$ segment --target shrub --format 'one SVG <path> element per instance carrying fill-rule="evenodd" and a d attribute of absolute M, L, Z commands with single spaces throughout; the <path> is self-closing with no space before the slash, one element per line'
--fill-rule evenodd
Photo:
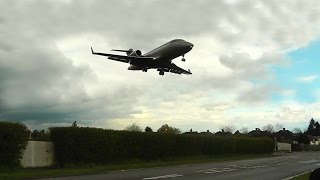
<path fill-rule="evenodd" d="M 148 133 L 128 131 L 102 130 L 104 129 L 90 128 L 59 127 L 50 129 L 51 139 L 54 144 L 55 158 L 58 165 L 62 166 L 66 164 L 104 164 L 112 162 L 117 162 L 135 160 L 145 160 L 143 161 L 165 159 L 175 157 L 202 155 L 231 154 L 232 153 L 269 153 L 273 151 L 274 147 L 274 143 L 272 139 L 268 138 L 229 137 L 223 137 L 200 135 L 183 135 L 159 133 Z"/>
<path fill-rule="evenodd" d="M 20 160 L 22 157 L 23 150 L 24 150 L 28 140 L 29 136 L 29 132 L 24 124 L 19 123 L 1 122 L 0 123 L 0 164 L 1 166 L 10 167 L 15 167 L 20 166 Z"/>

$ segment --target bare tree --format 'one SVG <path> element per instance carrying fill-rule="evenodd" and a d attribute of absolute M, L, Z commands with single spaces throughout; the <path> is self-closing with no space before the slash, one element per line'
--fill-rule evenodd
<path fill-rule="evenodd" d="M 303 131 L 299 128 L 294 128 L 293 132 L 296 134 L 301 134 L 302 132 Z"/>
<path fill-rule="evenodd" d="M 274 132 L 274 128 L 272 124 L 268 124 L 262 127 L 263 132 L 264 131 L 268 131 L 266 132 L 273 133 Z"/>
<path fill-rule="evenodd" d="M 134 123 L 130 125 L 125 128 L 124 130 L 131 131 L 142 132 L 142 128 L 135 123 Z"/>
<path fill-rule="evenodd" d="M 249 132 L 247 127 L 244 127 L 239 130 L 242 134 L 248 134 L 248 132 Z"/>
<path fill-rule="evenodd" d="M 152 128 L 148 126 L 145 128 L 145 132 L 153 132 Z"/>
<path fill-rule="evenodd" d="M 274 126 L 275 131 L 279 131 L 283 129 L 284 127 L 282 124 L 278 123 L 277 122 Z"/>
<path fill-rule="evenodd" d="M 236 129 L 235 126 L 231 125 L 224 125 L 226 126 L 222 126 L 219 128 L 225 132 L 228 132 L 233 133 L 235 130 Z"/>

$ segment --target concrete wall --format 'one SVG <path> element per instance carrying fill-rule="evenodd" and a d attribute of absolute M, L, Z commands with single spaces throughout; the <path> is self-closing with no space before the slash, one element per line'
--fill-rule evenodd
<path fill-rule="evenodd" d="M 291 144 L 289 143 L 279 143 L 278 141 L 277 146 L 277 150 L 280 151 L 286 151 L 291 152 Z"/>
<path fill-rule="evenodd" d="M 28 143 L 25 150 L 23 154 L 23 159 L 22 157 L 21 163 L 22 167 L 44 167 L 53 165 L 53 144 L 52 142 L 34 141 L 28 141 Z"/>

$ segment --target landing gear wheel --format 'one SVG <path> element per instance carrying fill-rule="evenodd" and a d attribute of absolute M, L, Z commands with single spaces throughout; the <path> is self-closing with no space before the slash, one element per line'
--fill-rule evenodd
<path fill-rule="evenodd" d="M 164 71 L 159 71 L 159 75 L 163 75 L 162 76 L 164 75 Z"/>
<path fill-rule="evenodd" d="M 187 60 L 184 58 L 182 58 L 182 61 L 185 62 Z"/>
<path fill-rule="evenodd" d="M 141 70 L 144 72 L 148 72 L 146 71 L 149 69 L 145 68 Z"/>

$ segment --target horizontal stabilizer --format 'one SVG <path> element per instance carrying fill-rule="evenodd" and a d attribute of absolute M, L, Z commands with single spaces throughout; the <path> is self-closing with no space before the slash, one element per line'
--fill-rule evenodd
<path fill-rule="evenodd" d="M 130 53 L 134 50 L 130 49 L 128 50 L 123 50 L 113 49 L 110 51 L 116 51 L 121 52 Z"/>

